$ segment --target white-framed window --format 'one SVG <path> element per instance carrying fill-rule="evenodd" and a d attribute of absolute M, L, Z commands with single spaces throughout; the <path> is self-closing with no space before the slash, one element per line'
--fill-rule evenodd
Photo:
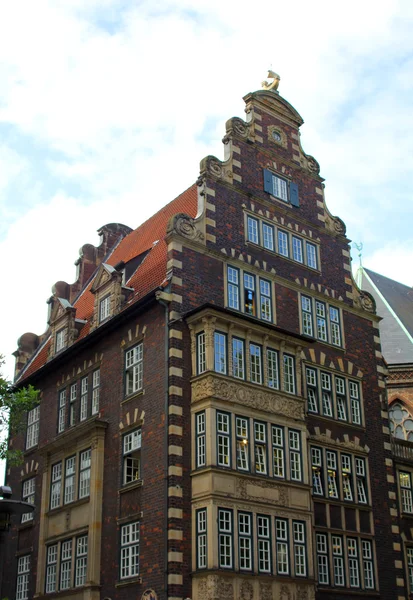
<path fill-rule="evenodd" d="M 197 349 L 197 374 L 201 374 L 205 372 L 207 368 L 206 363 L 206 339 L 205 332 L 203 331 L 198 333 L 196 337 Z"/>
<path fill-rule="evenodd" d="M 272 172 L 267 169 L 263 169 L 264 191 L 278 199 L 295 207 L 299 207 L 300 204 L 299 200 L 298 187 L 296 183 L 289 181 L 283 177 Z"/>
<path fill-rule="evenodd" d="M 245 344 L 244 340 L 234 337 L 232 339 L 232 374 L 234 378 L 241 379 L 245 379 Z"/>
<path fill-rule="evenodd" d="M 313 367 L 307 366 L 305 370 L 305 376 L 307 395 L 307 407 L 309 413 L 319 413 L 325 417 L 335 419 L 341 421 L 349 421 L 356 425 L 362 425 L 362 413 L 360 391 L 360 382 L 342 377 L 343 376 L 325 372 Z"/>
<path fill-rule="evenodd" d="M 140 522 L 135 522 L 121 526 L 121 546 L 120 569 L 120 579 L 125 579 L 139 575 L 139 554 L 140 532 Z"/>
<path fill-rule="evenodd" d="M 59 401 L 58 424 L 58 433 L 62 433 L 65 429 L 66 419 L 66 389 L 64 389 L 59 392 Z"/>
<path fill-rule="evenodd" d="M 283 427 L 272 425 L 272 431 L 273 473 L 274 477 L 285 478 L 285 461 L 284 438 L 284 431 Z"/>
<path fill-rule="evenodd" d="M 288 393 L 295 394 L 295 361 L 294 357 L 288 354 L 283 354 L 283 363 L 284 385 L 284 391 Z"/>
<path fill-rule="evenodd" d="M 277 573 L 281 575 L 289 575 L 289 557 L 288 534 L 288 521 L 285 519 L 277 519 L 275 520 L 276 540 L 277 566 Z"/>
<path fill-rule="evenodd" d="M 278 244 L 278 254 L 285 257 L 289 258 L 289 235 L 286 231 L 278 230 L 277 238 Z"/>
<path fill-rule="evenodd" d="M 196 427 L 196 468 L 204 467 L 206 464 L 206 416 L 204 411 L 195 415 Z"/>
<path fill-rule="evenodd" d="M 295 430 L 290 429 L 288 430 L 289 448 L 290 470 L 290 479 L 293 481 L 302 481 L 301 453 L 301 436 L 300 432 Z"/>
<path fill-rule="evenodd" d="M 278 352 L 268 347 L 267 352 L 267 366 L 268 382 L 268 386 L 275 389 L 279 389 L 279 361 Z"/>
<path fill-rule="evenodd" d="M 227 338 L 226 334 L 220 332 L 214 331 L 214 368 L 216 372 L 223 374 L 227 374 Z"/>
<path fill-rule="evenodd" d="M 31 559 L 30 555 L 25 555 L 18 558 L 17 572 L 16 593 L 16 600 L 28 600 L 29 596 L 29 587 L 30 565 Z"/>
<path fill-rule="evenodd" d="M 254 421 L 254 449 L 255 471 L 258 474 L 263 475 L 267 475 L 267 428 L 266 424 L 258 421 Z"/>
<path fill-rule="evenodd" d="M 358 560 L 358 544 L 356 539 L 352 538 L 347 538 L 347 551 L 348 559 L 349 579 L 349 583 L 351 588 L 360 588 L 359 558 Z"/>
<path fill-rule="evenodd" d="M 66 459 L 65 464 L 65 472 L 64 495 L 64 503 L 67 504 L 73 502 L 75 499 L 75 485 L 76 463 L 76 456 L 73 456 Z"/>
<path fill-rule="evenodd" d="M 274 239 L 275 241 L 274 231 L 274 227 L 264 222 L 262 224 L 262 231 L 263 247 L 268 250 L 273 251 L 275 250 L 275 246 Z"/>
<path fill-rule="evenodd" d="M 139 428 L 123 436 L 123 484 L 125 485 L 131 483 L 140 479 L 141 449 L 141 429 Z"/>
<path fill-rule="evenodd" d="M 326 456 L 327 476 L 328 494 L 329 498 L 337 499 L 339 497 L 338 492 L 338 487 L 337 483 L 338 477 L 337 456 L 337 452 L 326 450 Z"/>
<path fill-rule="evenodd" d="M 251 343 L 249 348 L 250 352 L 250 381 L 253 383 L 262 384 L 262 357 L 261 346 L 257 344 Z"/>
<path fill-rule="evenodd" d="M 293 544 L 294 564 L 294 568 L 295 576 L 300 577 L 305 577 L 307 573 L 306 562 L 306 546 L 305 523 L 301 521 L 292 521 L 293 537 Z"/>
<path fill-rule="evenodd" d="M 230 442 L 231 422 L 231 418 L 230 414 L 223 412 L 216 412 L 217 424 L 217 464 L 220 466 L 231 467 L 231 453 Z"/>
<path fill-rule="evenodd" d="M 70 538 L 54 544 L 47 546 L 46 555 L 46 564 L 45 593 L 49 594 L 70 589 L 74 586 L 80 587 L 86 584 L 87 576 L 87 563 L 88 541 L 87 535 L 83 535 L 76 538 Z M 75 559 L 73 562 L 73 547 L 75 550 Z"/>
<path fill-rule="evenodd" d="M 126 351 L 125 358 L 126 384 L 126 395 L 129 395 L 138 391 L 142 390 L 143 386 L 143 343 L 139 343 L 139 344 Z"/>
<path fill-rule="evenodd" d="M 58 544 L 55 544 L 47 546 L 46 563 L 45 594 L 56 592 L 57 590 L 57 564 L 58 548 Z"/>
<path fill-rule="evenodd" d="M 81 387 L 80 410 L 80 421 L 86 420 L 88 416 L 88 380 L 88 376 L 81 378 Z"/>
<path fill-rule="evenodd" d="M 77 389 L 77 383 L 75 383 L 70 386 L 70 395 L 69 416 L 69 426 L 71 427 L 75 425 L 76 419 L 76 411 Z"/>
<path fill-rule="evenodd" d="M 341 471 L 342 483 L 343 499 L 349 501 L 353 501 L 353 486 L 352 469 L 352 465 L 351 456 L 346 454 L 341 454 Z"/>
<path fill-rule="evenodd" d="M 340 312 L 338 308 L 325 303 L 309 296 L 301 295 L 301 320 L 302 334 L 317 338 L 321 342 L 329 343 L 340 348 L 343 344 L 341 331 L 342 329 Z M 316 326 L 314 332 L 314 321 Z"/>
<path fill-rule="evenodd" d="M 36 481 L 34 476 L 33 478 L 27 479 L 23 482 L 22 495 L 22 501 L 35 505 L 35 485 Z M 21 522 L 23 523 L 33 521 L 33 512 L 32 512 L 22 514 Z"/>
<path fill-rule="evenodd" d="M 39 427 L 40 409 L 39 405 L 28 412 L 27 430 L 26 437 L 26 449 L 29 449 L 37 445 L 39 440 Z"/>
<path fill-rule="evenodd" d="M 317 560 L 318 582 L 321 585 L 329 585 L 329 560 L 328 549 L 327 534 L 316 533 L 316 550 Z"/>
<path fill-rule="evenodd" d="M 302 263 L 304 262 L 303 253 L 303 243 L 302 239 L 295 236 L 292 236 L 293 258 L 296 262 Z"/>
<path fill-rule="evenodd" d="M 108 295 L 101 300 L 100 299 L 99 308 L 99 321 L 100 323 L 107 319 L 110 315 L 111 296 L 109 295 Z"/>
<path fill-rule="evenodd" d="M 322 496 L 324 495 L 323 478 L 323 465 L 322 450 L 319 448 L 312 447 L 311 450 L 312 481 L 314 495 Z"/>
<path fill-rule="evenodd" d="M 262 515 L 257 515 L 257 539 L 258 561 L 258 573 L 271 573 L 272 569 L 271 550 L 271 534 L 270 517 Z"/>
<path fill-rule="evenodd" d="M 340 587 L 345 587 L 345 571 L 344 567 L 343 546 L 343 540 L 341 536 L 333 535 L 331 539 L 332 539 L 333 568 L 334 580 L 334 585 Z"/>
<path fill-rule="evenodd" d="M 54 509 L 60 506 L 61 498 L 62 476 L 62 461 L 52 465 L 51 478 L 51 488 L 50 505 L 50 509 Z"/>
<path fill-rule="evenodd" d="M 369 540 L 362 540 L 362 555 L 363 563 L 364 585 L 365 589 L 375 589 L 374 576 L 374 570 L 373 555 L 372 542 Z"/>
<path fill-rule="evenodd" d="M 248 216 L 247 219 L 247 237 L 248 241 L 253 242 L 251 243 L 259 244 L 259 221 L 256 219 L 252 217 Z"/>
<path fill-rule="evenodd" d="M 274 174 L 272 178 L 273 182 L 273 190 L 272 192 L 274 196 L 288 203 L 288 192 L 287 181 L 284 179 L 275 175 Z"/>
<path fill-rule="evenodd" d="M 318 580 L 319 585 L 330 585 L 343 588 L 371 590 L 375 589 L 373 541 L 356 537 L 338 535 L 327 533 L 316 532 L 316 549 Z M 332 565 L 330 574 L 330 559 L 329 546 L 331 551 Z"/>
<path fill-rule="evenodd" d="M 93 372 L 92 377 L 92 415 L 98 414 L 99 410 L 100 388 L 100 369 L 98 369 Z"/>
<path fill-rule="evenodd" d="M 197 569 L 205 569 L 207 566 L 207 509 L 203 508 L 196 511 L 196 521 L 197 543 Z"/>
<path fill-rule="evenodd" d="M 367 485 L 366 468 L 365 459 L 358 457 L 355 458 L 356 481 L 357 499 L 360 504 L 367 504 Z"/>
<path fill-rule="evenodd" d="M 252 517 L 251 513 L 242 512 L 238 512 L 238 541 L 239 563 L 239 569 L 242 571 L 252 571 L 253 559 L 252 523 Z"/>
<path fill-rule="evenodd" d="M 313 244 L 309 242 L 306 242 L 307 261 L 306 262 L 307 266 L 308 266 L 314 269 L 318 269 L 317 252 L 317 247 Z"/>
<path fill-rule="evenodd" d="M 236 310 L 240 310 L 240 291 L 239 276 L 240 274 L 239 269 L 229 266 L 227 268 L 227 275 L 228 297 L 228 304 L 229 308 Z"/>
<path fill-rule="evenodd" d="M 272 282 L 264 278 L 260 278 L 253 274 L 228 265 L 227 268 L 227 299 L 228 307 L 233 309 L 269 322 L 273 322 L 272 293 Z"/>
<path fill-rule="evenodd" d="M 71 587 L 72 557 L 72 539 L 62 541 L 61 545 L 60 566 L 60 581 L 59 590 L 65 590 Z"/>
<path fill-rule="evenodd" d="M 360 504 L 368 504 L 368 487 L 367 462 L 365 458 L 317 447 L 311 447 L 311 462 L 313 481 L 313 494 Z"/>
<path fill-rule="evenodd" d="M 81 452 L 80 453 L 79 481 L 79 499 L 84 498 L 90 496 L 91 465 L 91 450 L 90 448 Z"/>
<path fill-rule="evenodd" d="M 226 569 L 233 569 L 233 512 L 234 511 L 220 508 L 218 510 L 218 549 L 219 567 Z"/>
<path fill-rule="evenodd" d="M 84 535 L 77 537 L 76 542 L 76 551 L 75 574 L 75 587 L 80 587 L 86 584 L 87 578 L 87 565 L 88 543 L 88 535 Z"/>
<path fill-rule="evenodd" d="M 67 344 L 67 334 L 68 330 L 66 326 L 56 332 L 55 339 L 55 353 L 57 353 L 66 348 Z"/>
<path fill-rule="evenodd" d="M 247 418 L 241 417 L 236 417 L 236 445 L 237 465 L 237 469 L 241 471 L 249 471 L 249 423 Z"/>
<path fill-rule="evenodd" d="M 402 512 L 409 513 L 413 513 L 412 483 L 411 474 L 410 472 L 399 471 L 399 480 L 401 495 Z"/>

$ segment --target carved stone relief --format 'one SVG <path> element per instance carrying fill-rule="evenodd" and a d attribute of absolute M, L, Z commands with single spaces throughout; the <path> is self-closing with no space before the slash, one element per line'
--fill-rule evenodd
<path fill-rule="evenodd" d="M 254 389 L 246 386 L 220 379 L 211 375 L 204 378 L 193 383 L 192 388 L 192 401 L 194 402 L 207 397 L 213 397 L 225 400 L 229 400 L 245 406 L 272 413 L 278 413 L 296 419 L 304 419 L 303 403 L 293 398 L 287 398 L 276 392 L 272 392 Z"/>
<path fill-rule="evenodd" d="M 260 582 L 260 600 L 273 600 L 272 588 L 272 584 L 268 583 Z"/>
<path fill-rule="evenodd" d="M 360 291 L 360 293 L 355 292 L 354 296 L 354 306 L 361 308 L 367 312 L 376 313 L 376 304 L 374 299 L 372 295 L 365 291 Z M 353 292 L 355 291 L 353 288 Z"/>
<path fill-rule="evenodd" d="M 203 233 L 198 229 L 197 229 L 195 220 L 188 215 L 183 213 L 178 213 L 171 218 L 168 224 L 167 233 L 171 233 L 174 232 L 186 238 L 193 240 L 197 240 L 202 241 L 204 237 Z"/>
<path fill-rule="evenodd" d="M 288 507 L 289 503 L 289 499 L 288 488 L 284 486 L 276 486 L 272 480 L 268 481 L 261 481 L 253 479 L 238 478 L 236 482 L 236 493 L 238 497 L 244 500 L 256 501 L 257 499 L 256 495 L 248 494 L 248 488 L 253 489 L 261 488 L 262 489 L 268 489 L 274 492 L 274 494 L 271 498 L 271 503 L 274 504 Z M 278 497 L 276 499 L 276 492 Z"/>
<path fill-rule="evenodd" d="M 253 600 L 253 588 L 252 584 L 248 581 L 244 580 L 241 586 L 240 593 L 240 600 Z"/>

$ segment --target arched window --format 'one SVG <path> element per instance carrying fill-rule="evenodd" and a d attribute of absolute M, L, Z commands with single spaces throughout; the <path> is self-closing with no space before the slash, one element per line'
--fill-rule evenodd
<path fill-rule="evenodd" d="M 413 443 L 413 417 L 401 403 L 397 401 L 391 405 L 389 410 L 390 426 L 392 435 L 397 438 L 412 441 Z"/>

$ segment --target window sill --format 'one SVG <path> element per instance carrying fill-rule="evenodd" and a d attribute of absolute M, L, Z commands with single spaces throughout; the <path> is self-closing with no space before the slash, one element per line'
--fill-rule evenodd
<path fill-rule="evenodd" d="M 318 421 L 322 421 L 331 425 L 333 423 L 344 427 L 348 427 L 365 433 L 366 427 L 363 425 L 358 425 L 347 421 L 336 419 L 332 417 L 327 417 L 318 413 L 311 412 L 307 410 L 305 414 L 309 417 L 315 418 Z"/>
<path fill-rule="evenodd" d="M 139 479 L 139 480 L 126 484 L 121 488 L 118 491 L 119 494 L 122 494 L 134 489 L 138 488 L 143 486 L 143 479 Z"/>
<path fill-rule="evenodd" d="M 48 510 L 45 514 L 45 515 L 49 517 L 63 511 L 65 511 L 90 502 L 90 496 L 83 498 L 70 503 L 65 504 L 61 506 L 51 509 Z"/>
<path fill-rule="evenodd" d="M 327 498 L 324 496 L 317 495 L 313 493 L 312 494 L 313 501 L 321 502 L 332 505 L 339 506 L 356 509 L 372 511 L 372 504 L 367 504 L 357 503 L 353 501 L 346 501 L 335 498 Z M 335 529 L 331 527 L 327 529 Z M 354 533 L 358 533 L 355 530 Z M 413 513 L 411 516 L 413 517 Z M 370 534 L 366 534 L 367 536 Z"/>
<path fill-rule="evenodd" d="M 281 258 L 285 260 L 289 263 L 293 265 L 298 266 L 297 265 L 309 270 L 314 273 L 321 275 L 321 269 L 312 267 L 302 262 L 295 260 L 289 256 L 286 256 L 275 251 L 265 247 L 250 240 L 245 240 L 246 246 L 252 246 L 250 247 L 258 250 L 267 252 L 275 257 Z M 314 245 L 316 245 L 313 239 L 309 238 L 302 237 L 303 241 L 308 241 Z"/>
<path fill-rule="evenodd" d="M 30 529 L 35 526 L 36 523 L 35 523 L 34 519 L 24 523 L 20 523 L 17 527 L 17 530 L 20 531 L 27 530 L 25 529 Z"/>
<path fill-rule="evenodd" d="M 126 397 L 121 401 L 121 405 L 122 405 L 136 398 L 145 394 L 145 390 L 143 389 Z"/>
<path fill-rule="evenodd" d="M 115 588 L 121 588 L 134 584 L 141 584 L 142 582 L 142 577 L 138 576 L 140 577 L 135 577 L 124 580 L 117 581 L 115 584 Z"/>
<path fill-rule="evenodd" d="M 380 597 L 380 593 L 376 590 L 354 589 L 339 586 L 335 587 L 325 586 L 318 584 L 317 591 L 319 593 L 338 594 L 342 593 L 347 595 L 369 597 Z"/>
<path fill-rule="evenodd" d="M 39 444 L 36 444 L 36 445 L 32 447 L 29 449 L 24 450 L 23 454 L 25 458 L 26 457 L 29 456 L 37 451 L 39 447 Z"/>

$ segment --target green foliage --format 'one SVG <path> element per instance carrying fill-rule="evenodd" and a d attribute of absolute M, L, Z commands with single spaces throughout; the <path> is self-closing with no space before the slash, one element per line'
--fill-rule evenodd
<path fill-rule="evenodd" d="M 0 373 L 0 460 L 7 460 L 11 466 L 21 464 L 23 460 L 23 453 L 19 450 L 15 450 L 8 447 L 8 442 L 7 437 L 15 435 L 25 430 L 27 423 L 26 416 L 28 411 L 34 408 L 39 402 L 39 391 L 30 385 L 26 388 L 18 389 L 13 388 L 12 383 L 3 378 Z M 4 358 L 0 354 L 0 369 L 4 362 Z"/>

